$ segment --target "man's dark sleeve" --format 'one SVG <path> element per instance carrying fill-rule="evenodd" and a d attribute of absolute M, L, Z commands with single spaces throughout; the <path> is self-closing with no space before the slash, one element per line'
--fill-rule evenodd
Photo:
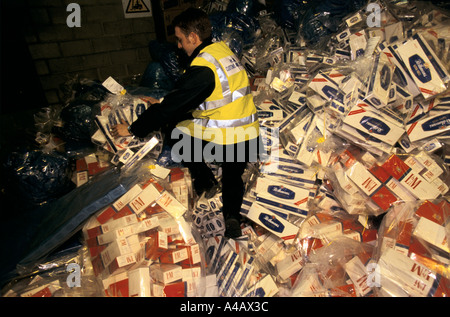
<path fill-rule="evenodd" d="M 195 109 L 210 96 L 214 89 L 215 85 L 215 76 L 213 71 L 209 67 L 194 66 L 189 68 L 181 78 L 177 81 L 175 89 L 170 92 L 166 95 L 161 103 L 151 105 L 145 112 L 141 114 L 135 122 L 131 125 L 130 129 L 133 134 L 138 137 L 145 137 L 150 133 L 159 130 L 167 125 L 175 124 L 190 117 L 190 111 Z"/>

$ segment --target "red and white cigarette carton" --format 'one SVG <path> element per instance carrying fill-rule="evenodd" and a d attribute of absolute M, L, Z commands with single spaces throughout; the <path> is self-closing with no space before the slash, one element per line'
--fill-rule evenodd
<path fill-rule="evenodd" d="M 429 268 L 394 250 L 388 248 L 381 256 L 378 262 L 379 268 L 379 272 L 381 276 L 380 284 L 383 291 L 389 294 L 399 294 L 404 296 L 425 297 L 442 296 L 442 290 L 449 282 L 445 277 L 441 276 Z"/>
<path fill-rule="evenodd" d="M 109 266 L 117 257 L 124 255 L 130 254 L 138 251 L 139 245 L 139 237 L 136 235 L 132 235 L 132 236 L 120 238 L 108 244 L 107 248 L 101 252 L 100 256 L 105 267 Z"/>
<path fill-rule="evenodd" d="M 114 216 L 123 208 L 134 198 L 140 193 L 142 192 L 142 187 L 138 184 L 136 184 L 126 193 L 123 195 L 118 199 L 111 205 L 103 209 L 96 217 L 100 224 L 104 224 Z"/>
<path fill-rule="evenodd" d="M 366 267 L 358 256 L 354 256 L 352 259 L 345 264 L 345 270 L 347 274 L 350 278 L 355 288 L 356 293 L 358 297 L 362 297 L 370 295 L 372 291 L 372 286 L 368 280 L 368 275 L 369 273 Z"/>
<path fill-rule="evenodd" d="M 177 248 L 183 248 L 187 249 L 188 254 L 188 258 L 180 263 L 183 266 L 188 267 L 200 264 L 202 259 L 201 249 L 200 248 L 199 244 L 195 244 L 189 245 L 185 245 L 177 246 Z"/>
<path fill-rule="evenodd" d="M 97 256 L 96 258 L 92 259 L 93 270 L 95 275 L 98 276 L 101 274 L 104 276 L 107 276 L 113 274 L 117 274 L 121 272 L 125 271 L 130 268 L 137 263 L 136 257 L 134 253 L 129 254 L 121 255 L 113 259 L 111 263 L 107 266 L 104 265 L 101 256 Z"/>
<path fill-rule="evenodd" d="M 297 250 L 297 251 L 293 253 L 288 255 L 282 260 L 276 264 L 277 273 L 282 280 L 285 280 L 302 269 L 305 263 L 305 259 L 302 255 L 300 250 Z"/>
<path fill-rule="evenodd" d="M 62 288 L 59 280 L 55 280 L 50 283 L 40 286 L 30 290 L 24 292 L 20 294 L 20 297 L 52 297 L 56 291 L 60 290 Z"/>
<path fill-rule="evenodd" d="M 144 266 L 143 268 L 139 268 L 132 270 L 128 271 L 128 287 L 129 297 L 151 297 L 151 282 L 149 268 Z"/>
<path fill-rule="evenodd" d="M 435 222 L 423 217 L 421 217 L 418 223 L 415 228 L 413 233 L 416 237 L 420 238 L 434 246 L 435 246 L 444 251 L 450 253 L 449 243 L 448 236 L 448 230 L 443 226 L 439 225 Z"/>
<path fill-rule="evenodd" d="M 113 220 L 111 220 L 102 225 L 97 225 L 92 227 L 88 227 L 83 230 L 86 239 L 91 239 L 115 229 L 127 226 L 138 222 L 138 217 L 134 214 L 130 215 L 128 215 L 124 217 Z"/>
<path fill-rule="evenodd" d="M 368 196 L 381 208 L 385 211 L 395 202 L 398 200 L 398 197 L 393 193 L 376 177 L 359 162 L 354 163 L 345 173 L 348 177 L 351 180 Z"/>
<path fill-rule="evenodd" d="M 165 285 L 175 282 L 182 279 L 182 267 L 178 265 L 174 264 L 154 264 L 150 266 L 150 276 L 158 282 L 162 283 Z"/>
<path fill-rule="evenodd" d="M 128 272 L 125 271 L 121 273 L 108 276 L 102 279 L 102 283 L 105 294 L 108 297 L 129 297 L 129 291 Z"/>
<path fill-rule="evenodd" d="M 100 235 L 96 237 L 98 244 L 102 245 L 113 242 L 115 240 L 122 237 L 127 237 L 132 235 L 137 234 L 157 228 L 159 225 L 159 221 L 158 217 L 155 216 L 148 218 L 138 222 L 121 228 L 115 229 Z"/>
<path fill-rule="evenodd" d="M 202 282 L 202 278 L 201 274 L 202 268 L 198 266 L 197 267 L 183 268 L 183 276 L 182 281 L 185 282 L 186 290 L 186 296 L 191 297 L 201 296 L 204 291 L 204 287 L 201 282 Z"/>
<path fill-rule="evenodd" d="M 419 219 L 414 229 L 413 235 L 421 239 L 445 252 L 450 253 L 448 234 L 448 230 L 445 226 L 450 216 L 449 211 L 449 203 L 445 200 L 438 202 L 426 201 L 422 202 L 416 211 L 416 215 Z"/>
<path fill-rule="evenodd" d="M 160 263 L 173 264 L 178 263 L 180 262 L 188 259 L 188 252 L 187 248 L 183 248 L 181 249 L 170 249 L 165 252 L 159 257 Z"/>
<path fill-rule="evenodd" d="M 156 232 L 151 232 L 148 236 L 147 234 L 148 240 L 146 241 L 145 248 L 145 259 L 148 261 L 154 261 L 159 258 L 159 256 L 168 250 L 168 237 L 166 233 L 162 231 L 154 231 Z"/>
<path fill-rule="evenodd" d="M 401 185 L 409 191 L 418 199 L 424 200 L 429 199 L 434 199 L 438 198 L 441 194 L 439 189 L 416 172 L 398 156 L 393 153 L 381 166 L 388 174 L 399 181 Z"/>
<path fill-rule="evenodd" d="M 161 195 L 157 200 L 156 203 L 162 207 L 165 210 L 173 217 L 177 219 L 183 216 L 183 215 L 187 210 L 187 208 L 182 204 L 171 194 L 168 191 L 164 191 Z"/>
<path fill-rule="evenodd" d="M 152 296 L 157 297 L 185 297 L 186 295 L 187 283 L 183 281 L 178 281 L 180 282 L 174 282 L 169 284 L 153 283 L 152 288 Z"/>

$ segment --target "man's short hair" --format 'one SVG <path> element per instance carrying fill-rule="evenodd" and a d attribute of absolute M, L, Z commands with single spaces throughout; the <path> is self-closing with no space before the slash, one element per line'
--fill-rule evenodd
<path fill-rule="evenodd" d="M 189 8 L 184 11 L 174 18 L 173 23 L 173 27 L 179 27 L 183 33 L 187 36 L 192 32 L 196 33 L 199 37 L 201 41 L 208 39 L 211 35 L 211 24 L 208 16 L 203 10 L 195 8 Z"/>

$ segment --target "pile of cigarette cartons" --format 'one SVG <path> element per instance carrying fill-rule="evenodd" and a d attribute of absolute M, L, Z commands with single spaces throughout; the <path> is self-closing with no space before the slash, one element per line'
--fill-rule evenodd
<path fill-rule="evenodd" d="M 254 95 L 260 115 L 262 133 L 267 152 L 266 159 L 262 161 L 255 185 L 247 193 L 240 213 L 265 233 L 249 242 L 256 246 L 267 234 L 282 244 L 273 244 L 273 257 L 265 259 L 266 267 L 257 266 L 256 271 L 268 273 L 276 282 L 280 296 L 448 296 L 450 255 L 449 251 L 448 174 L 447 151 L 449 83 L 449 17 L 439 10 L 430 9 L 426 16 L 412 22 L 398 20 L 382 3 L 376 3 L 381 7 L 382 25 L 368 28 L 366 22 L 367 12 L 357 12 L 343 21 L 340 32 L 331 36 L 327 48 L 321 51 L 288 44 L 273 52 L 279 55 L 271 64 L 266 74 L 256 74 L 252 81 Z M 406 249 L 400 249 L 396 243 L 383 243 L 383 232 L 378 231 L 377 219 L 397 219 L 399 207 L 413 214 L 405 221 L 411 224 L 407 231 L 400 234 Z M 386 225 L 389 232 L 401 232 L 405 222 L 393 221 Z M 426 216 L 414 214 L 423 204 L 433 210 Z M 292 271 L 276 270 L 288 263 Z M 287 32 L 285 43 L 294 43 Z M 247 54 L 246 63 L 252 63 Z"/>
<path fill-rule="evenodd" d="M 254 46 L 243 51 L 242 62 L 249 74 L 260 123 L 263 147 L 259 162 L 249 165 L 245 174 L 246 190 L 240 212 L 243 218 L 241 237 L 233 239 L 225 237 L 221 192 L 211 197 L 194 195 L 188 169 L 160 166 L 155 161 L 162 145 L 161 134 L 155 133 L 147 139 L 113 138 L 109 132 L 112 125 L 123 120 L 130 123 L 151 104 L 144 98 L 129 97 L 112 79 L 105 84 L 114 95 L 103 104 L 101 115 L 97 117 L 98 131 L 92 137 L 92 142 L 115 157 L 110 162 L 127 175 L 135 175 L 140 181 L 115 202 L 93 216 L 83 229 L 92 274 L 101 284 L 98 294 L 108 296 L 310 297 L 450 296 L 450 217 L 448 196 L 449 184 L 450 74 L 450 20 L 447 13 L 434 6 L 416 7 L 408 3 L 409 17 L 403 19 L 397 7 L 375 1 L 380 25 L 366 22 L 374 12 L 362 9 L 344 18 L 337 32 L 329 36 L 326 47 L 310 47 L 294 29 L 270 28 L 270 34 L 261 33 Z M 86 157 L 79 164 L 86 175 L 93 157 Z M 145 164 L 146 176 L 142 177 L 139 168 Z M 269 15 L 260 15 L 261 21 L 268 21 Z"/>
<path fill-rule="evenodd" d="M 136 184 L 131 189 L 112 204 L 99 212 L 84 226 L 83 231 L 95 275 L 101 282 L 106 296 L 156 296 L 201 296 L 205 291 L 204 261 L 201 246 L 193 231 L 193 226 L 187 221 L 188 201 L 183 202 L 189 195 L 184 171 L 178 168 L 173 168 L 164 179 L 172 178 L 168 188 L 152 174 L 147 180 Z"/>

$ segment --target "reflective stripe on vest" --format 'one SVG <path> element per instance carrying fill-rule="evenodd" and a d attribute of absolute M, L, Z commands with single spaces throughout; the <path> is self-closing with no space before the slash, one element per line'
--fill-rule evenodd
<path fill-rule="evenodd" d="M 231 93 L 228 80 L 222 66 L 213 56 L 206 52 L 201 52 L 198 56 L 213 64 L 215 66 L 222 88 L 223 99 L 219 100 L 210 101 L 206 101 L 197 108 L 200 110 L 208 110 L 215 109 L 230 103 L 246 95 L 251 93 L 250 86 L 244 87 L 235 91 Z"/>
<path fill-rule="evenodd" d="M 215 75 L 215 88 L 211 95 L 200 105 L 192 112 L 193 119 L 185 120 L 176 125 L 190 135 L 204 140 L 210 142 L 221 144 L 232 144 L 243 138 L 243 140 L 249 140 L 259 136 L 259 122 L 256 108 L 254 104 L 247 73 L 231 50 L 222 41 L 208 46 L 195 57 L 191 65 L 198 66 L 207 67 L 213 71 Z"/>
<path fill-rule="evenodd" d="M 249 116 L 244 118 L 231 120 L 224 120 L 202 119 L 193 119 L 193 122 L 206 128 L 219 128 L 238 127 L 250 124 L 255 121 L 259 119 L 258 118 L 257 114 L 253 114 Z"/>

